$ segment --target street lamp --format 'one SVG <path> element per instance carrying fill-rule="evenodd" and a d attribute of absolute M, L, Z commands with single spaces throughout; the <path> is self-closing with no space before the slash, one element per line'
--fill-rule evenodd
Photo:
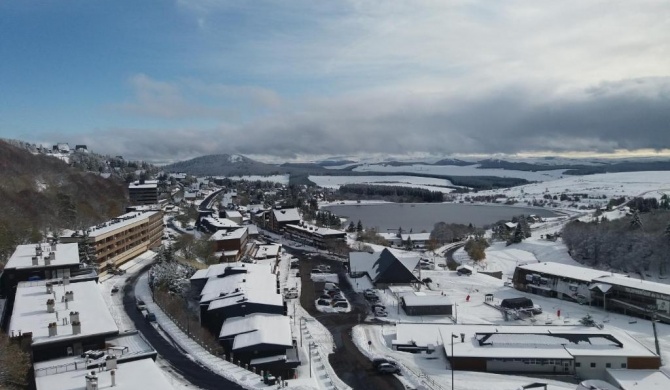
<path fill-rule="evenodd" d="M 453 344 L 453 340 L 458 338 L 460 336 L 454 335 L 452 332 L 451 334 L 451 363 L 450 361 L 451 369 L 451 376 L 452 390 L 454 389 L 454 359 Z"/>

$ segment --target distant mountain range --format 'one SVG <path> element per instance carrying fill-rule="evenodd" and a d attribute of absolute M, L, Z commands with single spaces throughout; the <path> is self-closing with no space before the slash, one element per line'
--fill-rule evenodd
<path fill-rule="evenodd" d="M 389 174 L 388 169 L 383 172 L 375 172 L 373 166 L 386 166 L 399 167 L 395 174 L 402 173 L 402 167 L 415 165 L 438 166 L 469 166 L 476 165 L 480 169 L 494 169 L 537 172 L 553 170 L 565 170 L 564 175 L 581 175 L 612 172 L 658 171 L 670 170 L 670 161 L 666 160 L 625 159 L 619 160 L 573 160 L 548 158 L 531 160 L 527 162 L 498 159 L 485 159 L 474 161 L 468 161 L 457 159 L 443 159 L 432 163 L 416 161 L 402 161 L 392 160 L 365 164 L 368 169 L 364 172 L 358 172 L 354 170 L 363 164 L 353 160 L 326 160 L 308 163 L 297 163 L 267 164 L 239 155 L 220 154 L 204 156 L 168 165 L 163 167 L 166 171 L 175 172 L 184 172 L 192 175 L 207 176 L 233 176 L 289 174 L 332 175 L 358 175 Z M 415 176 L 420 175 L 416 173 L 406 173 Z"/>

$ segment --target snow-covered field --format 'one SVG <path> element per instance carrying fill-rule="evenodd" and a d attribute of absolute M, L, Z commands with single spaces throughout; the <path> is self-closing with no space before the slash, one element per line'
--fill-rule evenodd
<path fill-rule="evenodd" d="M 607 197 L 634 196 L 643 194 L 647 197 L 660 197 L 663 193 L 670 192 L 670 171 L 648 171 L 644 172 L 629 172 L 600 174 L 581 176 L 566 176 L 557 180 L 525 185 L 502 190 L 482 191 L 478 195 L 488 195 L 494 193 L 502 193 L 508 196 L 526 199 L 536 198 L 540 200 L 545 193 L 555 194 L 566 193 L 581 193 L 598 196 L 606 195 Z"/>
<path fill-rule="evenodd" d="M 480 164 L 475 164 L 466 166 L 444 165 L 426 165 L 420 164 L 400 166 L 395 166 L 384 164 L 365 164 L 354 168 L 354 171 L 363 172 L 371 171 L 382 172 L 395 172 L 418 173 L 442 175 L 463 176 L 492 176 L 522 178 L 531 181 L 540 181 L 555 180 L 563 175 L 564 170 L 553 170 L 538 172 L 497 169 L 479 169 Z"/>
<path fill-rule="evenodd" d="M 309 179 L 321 187 L 328 188 L 338 188 L 342 185 L 347 184 L 369 184 L 420 188 L 448 193 L 454 190 L 445 186 L 454 186 L 450 181 L 445 179 L 430 178 L 396 175 L 390 176 L 320 176 L 310 175 Z"/>
<path fill-rule="evenodd" d="M 249 175 L 247 176 L 229 176 L 228 179 L 233 180 L 260 181 L 271 182 L 283 184 L 288 184 L 289 180 L 289 175 L 271 175 L 267 176 L 253 175 Z"/>

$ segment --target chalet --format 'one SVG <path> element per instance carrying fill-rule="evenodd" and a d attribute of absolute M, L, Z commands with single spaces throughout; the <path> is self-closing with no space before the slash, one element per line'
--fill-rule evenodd
<path fill-rule="evenodd" d="M 399 256 L 395 254 L 387 248 L 379 252 L 370 253 L 366 252 L 351 252 L 349 255 L 348 267 L 350 275 L 354 277 L 367 276 L 375 285 L 380 286 L 392 284 L 407 284 L 420 282 L 414 273 L 420 261 L 419 256 Z"/>
<path fill-rule="evenodd" d="M 242 361 L 259 370 L 268 370 L 283 377 L 291 377 L 292 370 L 300 365 L 297 350 L 297 344 L 292 336 L 290 318 L 284 315 L 255 313 L 247 316 L 227 318 L 220 329 L 219 340 L 225 350 L 232 355 L 234 359 Z"/>

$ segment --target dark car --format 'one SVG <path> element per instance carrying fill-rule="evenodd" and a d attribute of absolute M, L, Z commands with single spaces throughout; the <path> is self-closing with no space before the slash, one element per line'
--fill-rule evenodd
<path fill-rule="evenodd" d="M 317 299 L 317 305 L 322 306 L 329 306 L 330 304 L 331 303 L 327 300 L 323 299 L 319 299 L 318 301 Z"/>
<path fill-rule="evenodd" d="M 386 309 L 386 307 L 384 305 L 377 303 L 371 305 L 371 308 L 373 311 L 378 308 L 381 309 L 387 310 Z"/>
<path fill-rule="evenodd" d="M 333 307 L 336 308 L 348 308 L 349 306 L 347 301 L 334 301 L 333 303 Z"/>
<path fill-rule="evenodd" d="M 328 295 L 324 294 L 325 295 L 321 295 L 320 294 L 319 299 L 327 300 L 329 300 L 332 298 Z"/>
<path fill-rule="evenodd" d="M 379 373 L 388 374 L 395 374 L 400 372 L 400 368 L 395 365 L 394 365 L 387 363 L 381 363 L 376 369 Z"/>
<path fill-rule="evenodd" d="M 394 361 L 389 359 L 383 358 L 376 358 L 372 360 L 372 364 L 375 369 L 376 369 L 382 364 L 390 364 L 396 366 L 397 366 L 397 363 Z"/>

